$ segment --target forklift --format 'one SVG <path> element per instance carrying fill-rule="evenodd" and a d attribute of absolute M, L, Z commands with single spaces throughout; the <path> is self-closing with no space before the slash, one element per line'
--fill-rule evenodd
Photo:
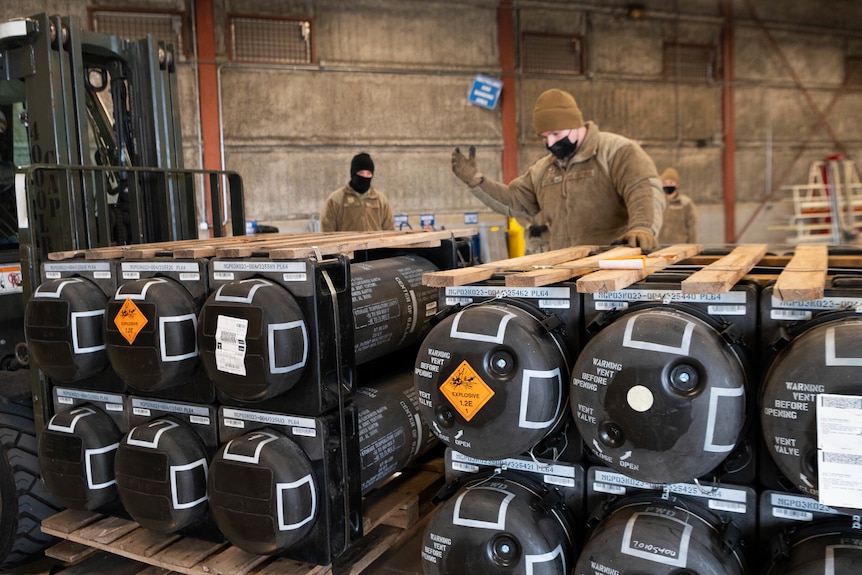
<path fill-rule="evenodd" d="M 237 173 L 184 168 L 175 47 L 152 36 L 133 40 L 87 31 L 76 18 L 41 14 L 0 23 L 0 273 L 0 526 L 0 566 L 15 565 L 42 551 L 52 540 L 40 531 L 40 521 L 61 509 L 40 478 L 36 437 L 50 416 L 50 381 L 30 360 L 24 336 L 25 303 L 40 282 L 41 267 L 52 252 L 73 252 L 102 247 L 183 240 L 245 234 L 242 181 Z"/>

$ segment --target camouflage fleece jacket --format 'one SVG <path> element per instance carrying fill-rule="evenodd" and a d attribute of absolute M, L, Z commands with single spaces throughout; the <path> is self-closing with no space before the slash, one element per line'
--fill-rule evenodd
<path fill-rule="evenodd" d="M 544 156 L 508 185 L 485 178 L 473 191 L 476 196 L 498 212 L 499 204 L 507 205 L 509 215 L 527 214 L 532 217 L 541 211 L 547 220 L 550 234 L 550 250 L 589 244 L 608 245 L 632 228 L 644 228 L 657 235 L 662 226 L 665 198 L 654 162 L 637 143 L 620 135 L 600 131 L 595 123 L 588 121 L 586 134 L 575 155 L 566 162 L 560 162 L 551 154 Z M 497 200 L 497 208 L 488 199 Z"/>
<path fill-rule="evenodd" d="M 668 199 L 663 221 L 663 225 L 658 237 L 659 241 L 663 244 L 692 244 L 697 242 L 697 220 L 696 207 L 690 197 L 680 192 L 674 199 Z"/>
<path fill-rule="evenodd" d="M 394 230 L 394 216 L 389 201 L 383 193 L 376 190 L 373 186 L 364 194 L 360 194 L 354 190 L 348 184 L 331 194 L 325 202 L 321 216 L 320 228 L 322 232 L 343 231 L 367 231 Z"/>

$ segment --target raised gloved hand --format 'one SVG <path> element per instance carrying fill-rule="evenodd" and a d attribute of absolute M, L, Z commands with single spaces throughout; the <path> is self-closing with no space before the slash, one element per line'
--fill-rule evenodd
<path fill-rule="evenodd" d="M 644 253 L 648 253 L 654 250 L 658 247 L 658 240 L 647 228 L 632 228 L 613 242 L 614 244 L 627 245 L 631 247 L 640 247 Z"/>
<path fill-rule="evenodd" d="M 465 156 L 461 153 L 460 148 L 456 147 L 452 155 L 452 168 L 453 172 L 458 178 L 471 187 L 479 185 L 484 180 L 483 176 L 479 173 L 475 156 L 475 146 L 471 146 L 469 150 L 469 156 Z"/>

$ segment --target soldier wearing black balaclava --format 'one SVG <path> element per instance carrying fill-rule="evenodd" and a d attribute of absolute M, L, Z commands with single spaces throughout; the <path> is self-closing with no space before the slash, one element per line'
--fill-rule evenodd
<path fill-rule="evenodd" d="M 351 162 L 349 183 L 331 194 L 325 202 L 321 217 L 321 232 L 341 231 L 367 231 L 394 230 L 394 215 L 386 196 L 371 185 L 374 173 L 374 163 L 369 154 L 363 152 L 354 156 Z"/>

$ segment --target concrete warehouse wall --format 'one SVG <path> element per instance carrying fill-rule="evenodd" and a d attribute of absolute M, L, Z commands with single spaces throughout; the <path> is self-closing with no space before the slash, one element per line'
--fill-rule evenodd
<path fill-rule="evenodd" d="M 389 195 L 396 213 L 408 213 L 415 228 L 420 213 L 435 212 L 438 224 L 460 224 L 464 210 L 482 210 L 482 221 L 499 222 L 450 172 L 451 148 L 477 145 L 480 168 L 491 177 L 501 178 L 502 125 L 500 109 L 490 111 L 467 103 L 467 93 L 475 73 L 501 78 L 496 0 L 214 0 L 220 94 L 198 94 L 194 52 L 179 64 L 187 161 L 191 167 L 201 165 L 197 99 L 221 97 L 224 166 L 244 176 L 249 219 L 277 225 L 284 231 L 304 231 L 328 193 L 347 182 L 350 157 L 359 151 L 369 151 L 376 163 L 375 185 Z M 661 170 L 671 164 L 680 171 L 682 188 L 699 204 L 704 243 L 724 243 L 721 0 L 644 0 L 645 18 L 629 19 L 626 0 L 572 2 L 567 0 L 513 1 L 517 54 L 522 31 L 583 37 L 587 73 L 582 76 L 526 74 L 516 65 L 515 97 L 518 111 L 519 173 L 544 152 L 529 119 L 536 96 L 549 87 L 561 87 L 574 93 L 586 117 L 603 128 L 639 140 Z M 858 159 L 862 144 L 862 69 L 854 85 L 844 86 L 848 62 L 862 58 L 862 2 L 851 0 L 733 0 L 733 41 L 736 143 L 736 217 L 737 241 L 784 243 L 788 233 L 767 228 L 788 222 L 787 192 L 776 191 L 772 202 L 764 203 L 774 186 L 806 183 L 810 162 L 841 152 Z M 229 59 L 228 14 L 303 18 L 311 20 L 315 63 L 301 66 L 238 63 Z M 184 12 L 187 34 L 193 36 L 193 0 L 60 2 L 9 1 L 0 6 L 0 18 L 46 11 L 87 16 L 87 6 Z M 716 49 L 716 80 L 676 81 L 664 79 L 662 58 L 664 42 L 707 45 Z"/>

